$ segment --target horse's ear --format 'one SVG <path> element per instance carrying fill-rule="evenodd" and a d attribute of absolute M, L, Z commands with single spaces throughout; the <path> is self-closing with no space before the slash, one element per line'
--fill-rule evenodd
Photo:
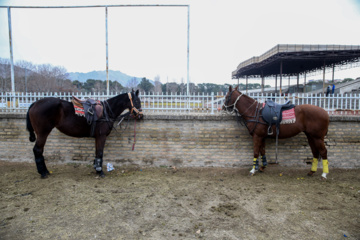
<path fill-rule="evenodd" d="M 137 97 L 139 94 L 139 90 L 137 90 L 135 94 L 136 94 Z"/>
<path fill-rule="evenodd" d="M 230 84 L 229 88 L 229 92 L 233 91 L 232 90 L 232 86 Z"/>
<path fill-rule="evenodd" d="M 235 90 L 238 90 L 238 86 L 237 87 L 236 85 Z"/>

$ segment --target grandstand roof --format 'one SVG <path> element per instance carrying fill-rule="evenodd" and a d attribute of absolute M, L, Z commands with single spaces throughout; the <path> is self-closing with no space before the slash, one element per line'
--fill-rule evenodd
<path fill-rule="evenodd" d="M 282 75 L 289 76 L 318 71 L 326 67 L 331 67 L 345 65 L 357 62 L 360 62 L 360 45 L 297 45 L 279 44 L 260 56 L 251 58 L 239 64 L 236 70 L 232 72 L 232 78 L 257 77 L 262 77 L 273 76 L 281 74 L 281 68 L 282 70 Z"/>

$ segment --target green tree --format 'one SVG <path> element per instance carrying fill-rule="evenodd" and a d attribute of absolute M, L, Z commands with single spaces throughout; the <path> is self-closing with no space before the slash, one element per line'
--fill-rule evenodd
<path fill-rule="evenodd" d="M 341 83 L 350 82 L 348 81 L 353 81 L 355 79 L 350 78 L 346 78 L 342 81 L 341 82 Z"/>
<path fill-rule="evenodd" d="M 145 92 L 151 92 L 149 91 L 153 90 L 154 86 L 148 79 L 144 78 L 143 77 L 139 85 L 138 84 L 138 88 L 139 88 Z"/>

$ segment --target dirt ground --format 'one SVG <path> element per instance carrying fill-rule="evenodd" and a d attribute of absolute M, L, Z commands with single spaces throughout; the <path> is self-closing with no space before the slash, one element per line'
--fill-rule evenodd
<path fill-rule="evenodd" d="M 90 165 L 70 164 L 47 164 L 52 174 L 48 179 L 41 179 L 34 164 L 26 163 L 13 163 L 0 161 L 0 239 L 173 239 L 353 239 L 360 239 L 360 169 L 352 170 L 331 169 L 327 181 L 320 181 L 320 171 L 315 177 L 306 177 L 307 169 L 287 168 L 275 165 L 270 166 L 265 173 L 249 177 L 248 169 L 230 168 L 182 168 L 174 169 L 166 166 L 154 168 L 124 167 L 115 167 L 115 171 L 107 172 L 104 179 L 98 178 Z"/>

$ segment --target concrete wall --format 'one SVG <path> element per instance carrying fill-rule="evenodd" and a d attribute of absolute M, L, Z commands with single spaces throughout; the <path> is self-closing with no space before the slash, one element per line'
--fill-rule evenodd
<path fill-rule="evenodd" d="M 236 167 L 251 166 L 253 157 L 252 139 L 247 130 L 244 126 L 238 126 L 234 116 L 220 115 L 189 115 L 147 114 L 144 120 L 136 122 L 136 141 L 135 150 L 131 151 L 134 138 L 134 124 L 132 120 L 125 132 L 113 131 L 107 139 L 104 155 L 104 163 L 111 162 L 117 165 L 141 165 L 195 167 L 209 166 Z M 360 117 L 332 117 L 326 142 L 327 146 L 329 163 L 331 167 L 349 168 L 360 168 Z M 32 150 L 34 144 L 28 141 L 29 134 L 25 129 L 25 114 L 8 114 L 2 113 L 0 117 L 0 160 L 13 161 L 24 161 L 29 162 L 34 161 Z M 50 135 L 45 147 L 45 159 L 50 162 L 78 162 L 91 164 L 94 158 L 95 150 L 94 138 L 71 138 L 54 129 Z M 279 160 L 280 165 L 309 167 L 305 162 L 313 158 L 305 135 L 302 133 L 297 136 L 289 139 L 279 140 Z M 266 139 L 266 148 L 268 161 L 275 161 L 275 139 Z"/>

